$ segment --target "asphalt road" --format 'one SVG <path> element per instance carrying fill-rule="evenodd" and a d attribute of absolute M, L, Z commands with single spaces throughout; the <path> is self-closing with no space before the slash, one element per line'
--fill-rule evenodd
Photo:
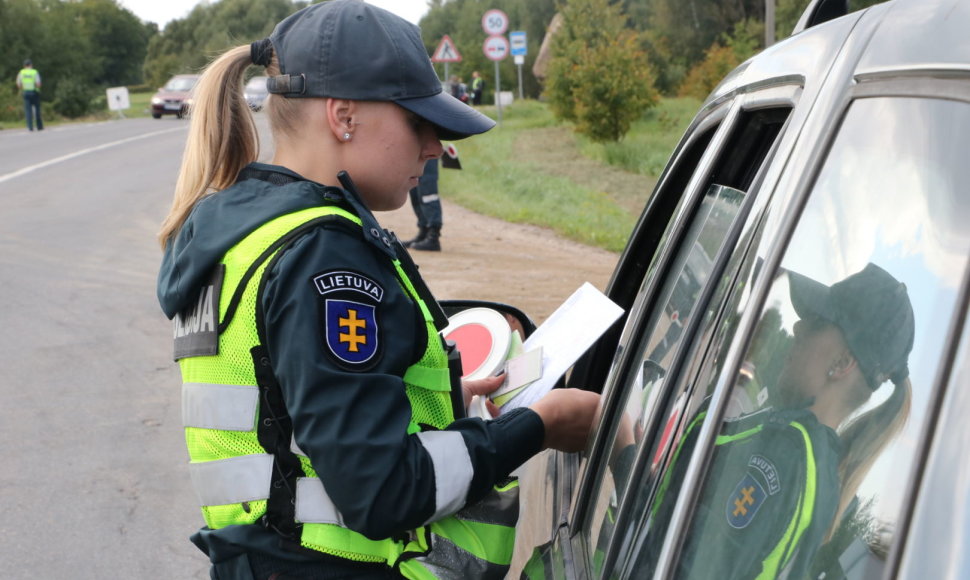
<path fill-rule="evenodd" d="M 190 487 L 180 417 L 180 377 L 171 357 L 171 326 L 158 309 L 154 284 L 161 253 L 153 237 L 170 204 L 188 123 L 167 117 L 161 120 L 139 119 L 49 128 L 42 132 L 0 130 L 0 434 L 0 577 L 14 579 L 208 578 L 206 559 L 187 539 L 202 522 Z"/>

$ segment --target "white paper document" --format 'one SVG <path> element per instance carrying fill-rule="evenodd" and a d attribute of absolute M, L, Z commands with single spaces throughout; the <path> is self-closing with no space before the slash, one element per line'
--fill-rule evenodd
<path fill-rule="evenodd" d="M 541 376 L 500 408 L 503 412 L 519 407 L 527 407 L 547 393 L 576 361 L 623 313 L 622 309 L 591 284 L 587 282 L 569 297 L 524 343 L 524 352 L 540 350 L 542 355 Z"/>

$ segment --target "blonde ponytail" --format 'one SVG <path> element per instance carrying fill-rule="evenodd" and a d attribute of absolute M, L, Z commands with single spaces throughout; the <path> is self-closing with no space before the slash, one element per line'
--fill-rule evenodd
<path fill-rule="evenodd" d="M 206 68 L 194 90 L 190 127 L 171 209 L 162 224 L 158 237 L 163 250 L 179 230 L 198 201 L 210 193 L 224 189 L 232 184 L 243 167 L 257 159 L 259 148 L 258 136 L 252 114 L 244 98 L 242 82 L 244 72 L 251 63 L 250 45 L 229 49 Z"/>
<path fill-rule="evenodd" d="M 837 525 L 869 470 L 892 439 L 902 430 L 910 415 L 912 396 L 912 385 L 910 379 L 906 378 L 895 383 L 892 393 L 883 403 L 855 418 L 841 430 L 840 437 L 844 446 L 845 452 L 839 466 L 840 477 L 842 484 L 838 512 L 834 521 Z M 836 530 L 832 527 L 830 534 Z"/>

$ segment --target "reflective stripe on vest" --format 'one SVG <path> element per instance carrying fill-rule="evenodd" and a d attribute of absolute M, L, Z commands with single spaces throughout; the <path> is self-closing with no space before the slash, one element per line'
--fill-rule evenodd
<path fill-rule="evenodd" d="M 458 510 L 464 505 L 474 472 L 468 452 L 461 434 L 453 431 L 420 432 L 417 436 L 430 456 L 434 467 L 436 496 L 435 501 L 435 512 L 426 523 L 437 520 Z"/>
<path fill-rule="evenodd" d="M 326 492 L 325 488 L 319 478 L 306 478 L 298 478 L 295 503 L 295 516 L 298 521 L 303 523 L 334 524 L 346 528 L 342 517 L 335 505 Z"/>
<path fill-rule="evenodd" d="M 250 431 L 254 429 L 258 407 L 259 391 L 255 385 L 227 385 L 207 383 L 183 383 L 182 392 L 182 407 L 183 427 L 190 427 L 234 431 Z"/>
<path fill-rule="evenodd" d="M 190 463 L 189 468 L 191 479 L 202 506 L 217 506 L 268 499 L 270 491 L 273 465 L 273 456 L 268 454 L 246 455 L 211 461 Z"/>

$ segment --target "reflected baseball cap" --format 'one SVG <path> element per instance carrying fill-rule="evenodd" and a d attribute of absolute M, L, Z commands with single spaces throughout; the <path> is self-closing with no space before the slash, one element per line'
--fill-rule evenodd
<path fill-rule="evenodd" d="M 803 318 L 814 314 L 834 324 L 840 328 L 870 387 L 875 391 L 888 379 L 898 383 L 909 376 L 908 358 L 913 346 L 915 330 L 914 314 L 906 286 L 877 265 L 869 263 L 864 269 L 830 286 L 825 285 L 800 274 L 789 272 L 790 295 L 795 312 Z"/>
<path fill-rule="evenodd" d="M 280 66 L 281 75 L 269 78 L 267 85 L 269 92 L 290 98 L 327 97 L 353 100 L 394 102 L 436 126 L 439 139 L 455 140 L 486 132 L 496 124 L 493 120 L 445 92 L 422 42 L 419 27 L 387 11 L 358 0 L 331 0 L 301 9 L 279 23 L 269 37 Z"/>

